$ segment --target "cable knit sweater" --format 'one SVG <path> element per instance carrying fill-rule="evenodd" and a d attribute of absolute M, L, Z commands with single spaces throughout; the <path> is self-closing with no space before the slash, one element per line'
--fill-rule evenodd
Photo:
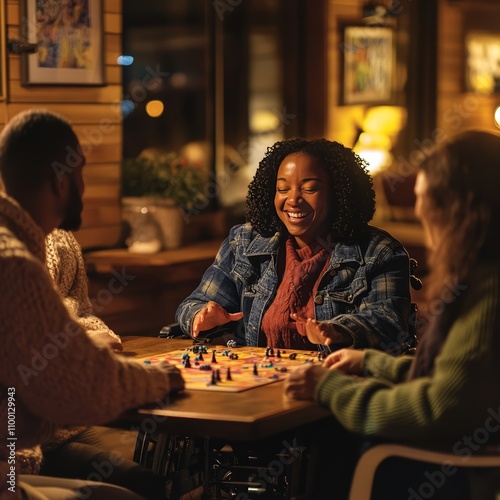
<path fill-rule="evenodd" d="M 107 339 L 113 338 L 117 343 L 121 343 L 120 338 L 100 319 L 93 314 L 92 306 L 88 294 L 88 285 L 84 262 L 80 246 L 71 232 L 63 230 L 55 229 L 45 238 L 46 265 L 53 280 L 63 297 L 64 303 L 71 313 L 78 317 L 80 324 L 85 328 L 86 332 L 94 341 L 106 343 Z M 15 453 L 20 473 L 27 474 L 38 474 L 43 460 L 42 448 L 38 444 L 35 448 L 19 450 Z M 59 428 L 49 442 L 43 444 L 43 451 L 52 450 L 80 433 L 88 427 L 82 426 Z"/>
<path fill-rule="evenodd" d="M 320 381 L 316 389 L 316 400 L 322 404 L 329 407 L 345 428 L 362 435 L 423 444 L 442 444 L 462 458 L 482 444 L 486 433 L 488 443 L 500 443 L 500 392 L 498 388 L 500 377 L 500 262 L 477 265 L 461 306 L 459 315 L 452 325 L 440 354 L 435 359 L 434 375 L 405 381 L 412 359 L 407 357 L 395 358 L 374 350 L 367 350 L 364 365 L 365 372 L 372 375 L 365 379 L 357 379 L 334 370 L 327 373 Z M 450 294 L 444 294 L 442 300 L 450 300 Z"/>
<path fill-rule="evenodd" d="M 109 336 L 119 341 L 119 337 L 100 319 L 94 315 L 92 305 L 89 299 L 87 277 L 80 246 L 71 232 L 55 229 L 46 238 L 46 265 L 49 272 L 64 298 L 65 305 L 74 315 L 78 316 L 80 322 L 91 337 L 104 336 Z"/>
<path fill-rule="evenodd" d="M 11 453 L 12 449 L 30 448 L 52 436 L 55 429 L 65 425 L 85 425 L 105 423 L 116 418 L 124 411 L 165 397 L 169 391 L 169 376 L 161 365 L 149 366 L 115 356 L 111 350 L 93 343 L 75 318 L 64 305 L 60 295 L 45 266 L 45 243 L 42 231 L 16 202 L 0 192 L 0 313 L 2 320 L 0 327 L 2 346 L 0 369 L 0 434 L 3 444 L 0 449 L 0 497 L 17 498 L 7 492 L 12 483 L 6 481 L 17 475 Z M 16 474 L 7 475 L 12 469 Z"/>

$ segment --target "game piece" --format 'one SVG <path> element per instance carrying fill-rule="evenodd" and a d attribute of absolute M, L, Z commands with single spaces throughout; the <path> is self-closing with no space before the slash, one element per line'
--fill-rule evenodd
<path fill-rule="evenodd" d="M 277 358 L 281 358 L 281 353 L 279 349 L 278 348 L 276 355 Z"/>
<path fill-rule="evenodd" d="M 201 351 L 199 351 L 198 356 L 197 354 L 196 360 L 203 361 L 204 361 L 203 355 Z"/>
<path fill-rule="evenodd" d="M 319 351 L 318 354 L 318 359 L 319 361 L 323 361 L 326 357 L 326 353 L 323 351 Z"/>
<path fill-rule="evenodd" d="M 228 348 L 235 348 L 237 345 L 235 340 L 228 340 L 227 344 L 226 344 Z"/>
<path fill-rule="evenodd" d="M 270 347 L 266 347 L 265 352 L 265 357 L 269 357 L 270 353 Z"/>
<path fill-rule="evenodd" d="M 226 379 L 227 381 L 231 381 L 232 379 L 231 374 L 230 367 L 227 368 Z"/>
<path fill-rule="evenodd" d="M 199 346 L 196 345 L 192 347 L 192 351 L 194 354 L 198 354 L 199 350 Z"/>
<path fill-rule="evenodd" d="M 269 356 L 274 356 L 274 349 L 271 347 L 269 347 Z"/>
<path fill-rule="evenodd" d="M 216 345 L 208 345 L 208 352 L 202 361 L 196 359 L 200 353 L 194 355 L 192 347 L 169 352 L 155 357 L 144 356 L 140 362 L 149 361 L 151 365 L 166 361 L 173 364 L 181 369 L 187 390 L 195 389 L 216 392 L 240 392 L 255 387 L 271 383 L 276 380 L 286 378 L 294 365 L 305 363 L 321 364 L 318 360 L 318 350 L 305 351 L 279 349 L 282 358 L 278 358 L 278 349 L 274 347 L 274 357 L 264 357 L 266 348 L 252 347 L 242 347 L 237 349 L 216 349 Z M 215 379 L 216 385 L 210 383 L 211 375 L 210 371 L 215 372 Z M 216 363 L 210 362 L 214 348 L 216 352 Z M 230 366 L 228 381 L 226 383 L 227 370 Z"/>
<path fill-rule="evenodd" d="M 217 363 L 216 356 L 216 350 L 212 350 L 212 358 L 211 362 L 213 363 Z"/>
<path fill-rule="evenodd" d="M 216 376 L 215 372 L 212 372 L 212 375 L 210 385 L 217 385 Z"/>
<path fill-rule="evenodd" d="M 150 360 L 146 360 L 145 359 L 144 364 L 151 364 L 151 361 Z"/>

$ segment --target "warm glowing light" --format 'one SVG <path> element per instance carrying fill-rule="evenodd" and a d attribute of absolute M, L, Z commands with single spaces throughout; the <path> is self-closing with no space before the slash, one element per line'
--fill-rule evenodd
<path fill-rule="evenodd" d="M 267 133 L 275 130 L 279 127 L 280 123 L 279 117 L 275 114 L 270 111 L 264 110 L 260 110 L 253 113 L 250 119 L 250 127 L 253 133 Z"/>
<path fill-rule="evenodd" d="M 368 109 L 363 120 L 362 127 L 363 131 L 371 133 L 380 133 L 389 136 L 395 136 L 402 128 L 406 122 L 406 111 L 403 107 L 389 106 L 377 106 Z"/>
<path fill-rule="evenodd" d="M 500 106 L 498 106 L 495 111 L 494 115 L 494 119 L 496 126 L 500 128 Z"/>
<path fill-rule="evenodd" d="M 146 112 L 150 117 L 154 118 L 158 117 L 162 114 L 164 110 L 164 106 L 162 102 L 158 100 L 151 100 L 146 104 L 145 108 Z"/>
<path fill-rule="evenodd" d="M 372 175 L 378 173 L 386 168 L 391 164 L 392 160 L 392 156 L 387 150 L 381 149 L 359 149 L 356 153 L 368 163 L 367 168 L 368 172 Z"/>
<path fill-rule="evenodd" d="M 393 158 L 390 152 L 391 146 L 391 142 L 388 136 L 378 133 L 370 133 L 362 132 L 359 138 L 353 149 L 356 153 L 368 163 L 367 170 L 373 175 L 381 171 L 390 166 Z"/>

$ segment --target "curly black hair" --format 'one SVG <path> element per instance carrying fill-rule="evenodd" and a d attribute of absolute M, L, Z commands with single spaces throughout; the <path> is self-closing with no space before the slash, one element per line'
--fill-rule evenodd
<path fill-rule="evenodd" d="M 270 236 L 279 231 L 286 231 L 276 212 L 274 204 L 277 173 L 280 165 L 286 156 L 295 153 L 305 153 L 317 159 L 329 173 L 331 189 L 331 221 L 332 235 L 339 241 L 351 241 L 360 237 L 366 230 L 375 210 L 375 193 L 373 187 L 373 181 L 366 168 L 367 163 L 350 149 L 337 142 L 321 139 L 296 138 L 277 142 L 269 148 L 261 161 L 254 177 L 249 185 L 245 210 L 246 221 L 250 223 L 257 232 L 263 236 Z"/>

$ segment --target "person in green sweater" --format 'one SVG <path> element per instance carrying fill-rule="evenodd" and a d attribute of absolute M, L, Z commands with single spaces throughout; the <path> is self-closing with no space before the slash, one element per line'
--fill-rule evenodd
<path fill-rule="evenodd" d="M 499 253 L 500 235 L 495 225 L 500 217 L 500 197 L 497 192 L 500 181 L 500 136 L 482 131 L 466 131 L 438 148 L 421 164 L 415 186 L 416 200 L 415 211 L 425 230 L 431 272 L 426 285 L 432 321 L 422 339 L 414 357 L 392 357 L 381 351 L 345 349 L 332 353 L 322 365 L 305 365 L 292 372 L 284 385 L 287 397 L 298 399 L 312 399 L 329 408 L 340 425 L 354 436 L 360 436 L 372 441 L 387 440 L 427 446 L 439 446 L 456 455 L 458 464 L 483 446 L 500 443 L 500 394 L 496 381 L 500 380 L 500 260 Z M 445 496 L 446 485 L 431 498 L 463 498 Z M 409 479 L 403 485 L 406 499 L 411 491 Z M 417 485 L 426 479 L 424 475 L 414 478 Z M 460 493 L 467 495 L 466 481 Z M 449 484 L 458 479 L 457 475 L 449 478 Z M 395 484 L 389 484 L 389 491 L 394 492 Z"/>

